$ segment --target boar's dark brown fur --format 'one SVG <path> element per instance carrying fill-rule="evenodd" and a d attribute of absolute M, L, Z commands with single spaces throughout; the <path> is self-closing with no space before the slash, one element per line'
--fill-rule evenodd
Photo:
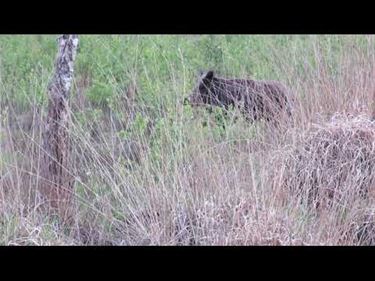
<path fill-rule="evenodd" d="M 258 81 L 247 79 L 228 79 L 216 77 L 213 71 L 208 71 L 199 78 L 198 84 L 191 95 L 189 96 L 188 101 L 192 106 L 209 105 L 222 107 L 227 110 L 232 106 L 239 109 L 248 121 L 254 121 L 262 119 L 269 121 L 277 121 L 282 113 L 286 113 L 287 116 L 291 117 L 291 107 L 288 99 L 289 91 L 286 87 L 279 82 L 275 81 Z"/>

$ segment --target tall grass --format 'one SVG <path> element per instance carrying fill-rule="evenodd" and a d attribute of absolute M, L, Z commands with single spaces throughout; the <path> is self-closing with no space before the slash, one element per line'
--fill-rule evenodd
<path fill-rule="evenodd" d="M 145 36 L 81 36 L 71 103 L 75 187 L 74 218 L 70 224 L 62 224 L 57 217 L 47 216 L 39 209 L 40 199 L 37 192 L 41 135 L 46 106 L 46 89 L 52 70 L 56 49 L 54 36 L 0 36 L 0 148 L 0 243 L 8 245 L 97 245 L 353 245 L 374 243 L 373 193 L 375 186 L 375 127 L 373 119 L 375 112 L 375 36 L 233 36 L 161 36 Z M 198 69 L 216 69 L 222 76 L 280 80 L 294 92 L 293 105 L 294 123 L 280 130 L 272 129 L 262 122 L 250 124 L 241 118 L 224 118 L 219 108 L 210 114 L 203 108 L 192 109 L 182 103 L 195 83 Z M 342 196 L 331 196 L 331 188 Z M 312 193 L 323 195 L 310 200 Z M 366 194 L 358 192 L 366 186 Z"/>

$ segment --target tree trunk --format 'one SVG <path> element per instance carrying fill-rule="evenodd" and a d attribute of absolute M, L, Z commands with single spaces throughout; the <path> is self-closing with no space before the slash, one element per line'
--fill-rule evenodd
<path fill-rule="evenodd" d="M 70 205 L 73 193 L 74 178 L 71 172 L 71 152 L 69 132 L 70 115 L 69 104 L 70 91 L 73 77 L 73 67 L 78 45 L 78 39 L 77 35 L 64 35 L 58 38 L 58 52 L 55 64 L 55 72 L 51 82 L 48 87 L 48 114 L 44 122 L 42 146 L 42 156 L 40 168 L 40 173 L 41 177 L 40 184 L 40 192 L 46 204 L 50 210 L 57 210 L 59 215 L 65 216 Z"/>

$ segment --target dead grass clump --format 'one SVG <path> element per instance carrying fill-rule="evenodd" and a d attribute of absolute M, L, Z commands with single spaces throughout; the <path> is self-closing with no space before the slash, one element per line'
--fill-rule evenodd
<path fill-rule="evenodd" d="M 374 209 L 370 207 L 371 208 L 365 208 L 352 212 L 349 220 L 344 224 L 341 227 L 343 231 L 341 239 L 341 243 L 352 245 L 359 245 L 366 246 L 375 245 L 375 216 Z"/>
<path fill-rule="evenodd" d="M 365 116 L 347 117 L 336 115 L 328 122 L 314 126 L 304 134 L 296 149 L 294 149 L 286 159 L 286 172 L 284 177 L 286 185 L 307 200 L 309 204 L 313 203 L 318 206 L 323 202 L 333 202 L 345 204 L 347 198 L 368 198 L 373 197 L 375 186 L 375 123 Z"/>

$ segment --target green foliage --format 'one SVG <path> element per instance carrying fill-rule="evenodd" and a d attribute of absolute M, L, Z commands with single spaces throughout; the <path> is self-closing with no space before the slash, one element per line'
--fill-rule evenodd
<path fill-rule="evenodd" d="M 257 79 L 278 79 L 286 82 L 287 76 L 284 68 L 288 67 L 302 78 L 307 69 L 313 70 L 319 68 L 319 60 L 323 57 L 331 76 L 340 71 L 340 59 L 349 45 L 356 49 L 368 45 L 368 38 L 364 36 L 332 36 L 250 35 L 186 35 L 182 36 L 162 35 L 147 36 L 143 35 L 81 35 L 75 70 L 76 77 L 88 77 L 90 82 L 84 94 L 94 107 L 75 113 L 80 122 L 92 121 L 102 118 L 103 108 L 110 108 L 117 114 L 121 115 L 125 109 L 118 103 L 132 81 L 136 82 L 137 94 L 134 98 L 135 117 L 131 120 L 127 129 L 118 132 L 119 137 L 131 139 L 145 137 L 152 146 L 153 153 L 165 153 L 167 146 L 171 152 L 180 149 L 188 132 L 184 132 L 184 127 L 188 126 L 187 122 L 197 123 L 196 127 L 207 137 L 211 137 L 216 141 L 225 140 L 242 121 L 233 122 L 230 118 L 223 116 L 223 110 L 215 109 L 211 114 L 206 111 L 191 121 L 195 114 L 194 110 L 188 106 L 182 106 L 182 102 L 195 85 L 197 72 L 201 70 L 213 69 L 223 76 L 234 77 L 253 77 Z M 0 37 L 0 97 L 4 97 L 25 110 L 32 104 L 46 104 L 46 89 L 52 73 L 56 51 L 56 36 L 43 36 L 39 35 L 27 36 L 4 36 Z M 148 124 L 152 121 L 154 125 L 152 135 L 146 134 Z M 244 128 L 237 128 L 242 134 L 246 133 Z"/>
<path fill-rule="evenodd" d="M 133 123 L 132 124 L 131 130 L 133 134 L 138 135 L 144 135 L 145 131 L 147 127 L 148 122 L 147 118 L 146 118 L 139 113 L 138 112 Z"/>
<path fill-rule="evenodd" d="M 88 90 L 86 94 L 88 98 L 91 102 L 100 106 L 107 105 L 112 99 L 114 95 L 114 92 L 112 88 L 109 84 L 97 81 L 95 81 L 93 85 Z"/>

